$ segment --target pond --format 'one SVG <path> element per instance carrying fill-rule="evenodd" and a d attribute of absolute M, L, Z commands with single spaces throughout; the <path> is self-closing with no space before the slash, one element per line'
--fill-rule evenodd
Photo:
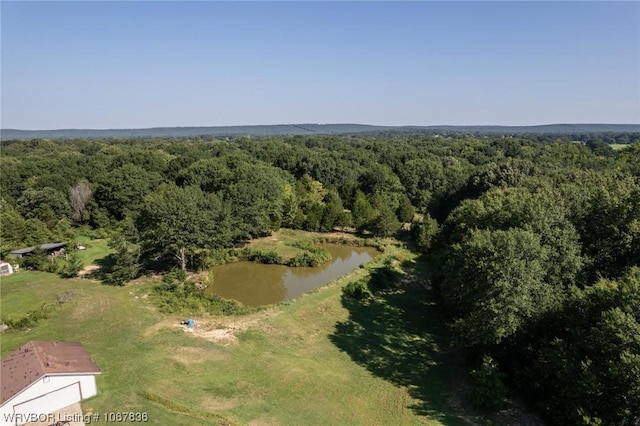
<path fill-rule="evenodd" d="M 372 259 L 378 253 L 375 249 L 368 247 L 354 247 L 343 245 L 328 244 L 323 246 L 332 254 L 332 260 L 318 267 L 291 267 L 280 265 L 268 265 L 255 262 L 242 261 L 211 267 L 214 277 L 214 284 L 206 290 L 211 294 L 217 294 L 225 298 L 236 300 L 247 306 L 259 306 L 277 303 L 295 298 L 350 272 Z"/>

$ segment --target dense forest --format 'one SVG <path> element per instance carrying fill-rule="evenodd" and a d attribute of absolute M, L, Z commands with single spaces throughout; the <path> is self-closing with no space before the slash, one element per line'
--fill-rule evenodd
<path fill-rule="evenodd" d="M 1 254 L 4 259 L 10 250 L 55 241 L 71 241 L 79 233 L 111 238 L 117 253 L 111 280 L 122 284 L 148 268 L 199 269 L 208 252 L 233 247 L 283 227 L 315 231 L 351 229 L 364 235 L 402 238 L 424 254 L 433 271 L 426 279 L 432 283 L 451 328 L 452 343 L 464 356 L 478 407 L 498 410 L 508 395 L 519 395 L 552 424 L 640 425 L 640 149 L 639 134 L 482 136 L 421 134 L 417 132 L 382 135 L 197 138 L 193 140 L 138 139 L 124 140 L 6 140 L 2 142 L 0 194 Z M 628 143 L 626 149 L 614 150 L 608 143 Z"/>

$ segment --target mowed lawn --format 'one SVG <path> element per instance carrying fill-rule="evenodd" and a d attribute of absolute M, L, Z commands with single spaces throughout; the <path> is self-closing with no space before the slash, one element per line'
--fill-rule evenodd
<path fill-rule="evenodd" d="M 440 348 L 441 321 L 432 303 L 403 291 L 392 294 L 367 307 L 351 303 L 341 298 L 341 286 L 368 273 L 368 268 L 361 269 L 297 300 L 244 317 L 216 317 L 194 318 L 199 322 L 237 331 L 235 340 L 209 340 L 199 335 L 184 332 L 178 325 L 181 318 L 159 313 L 148 296 L 153 283 L 146 278 L 125 287 L 112 287 L 87 279 L 61 279 L 52 274 L 24 271 L 1 280 L 1 308 L 15 314 L 45 302 L 55 302 L 55 296 L 71 289 L 77 297 L 55 309 L 50 316 L 30 331 L 1 333 L 0 337 L 1 351 L 4 356 L 29 340 L 56 340 L 82 342 L 103 372 L 97 379 L 98 395 L 82 403 L 85 412 L 129 411 L 149 413 L 149 424 L 201 425 L 206 424 L 306 425 L 345 425 L 465 424 L 450 406 L 451 387 L 448 367 Z M 415 262 L 414 256 L 403 250 L 398 268 L 401 274 Z M 428 324 L 427 329 L 415 326 L 419 322 Z M 386 254 L 373 262 L 381 265 Z"/>

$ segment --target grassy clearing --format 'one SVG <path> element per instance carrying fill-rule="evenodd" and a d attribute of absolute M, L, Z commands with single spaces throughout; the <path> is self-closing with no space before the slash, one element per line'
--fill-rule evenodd
<path fill-rule="evenodd" d="M 304 231 L 281 229 L 270 236 L 253 240 L 246 245 L 250 248 L 267 251 L 273 251 L 283 258 L 286 261 L 304 252 L 304 250 L 295 246 L 297 244 L 301 242 L 310 244 L 312 241 L 312 237 L 305 234 L 311 234 Z"/>
<path fill-rule="evenodd" d="M 625 149 L 632 145 L 628 144 L 609 144 L 609 145 L 613 150 L 617 150 L 616 151 Z"/>
<path fill-rule="evenodd" d="M 79 259 L 82 261 L 85 266 L 94 264 L 98 264 L 101 259 L 105 259 L 115 251 L 108 247 L 108 240 L 104 239 L 91 239 L 87 237 L 78 237 L 77 242 L 79 244 L 85 244 L 86 249 L 77 251 Z"/>
<path fill-rule="evenodd" d="M 103 373 L 98 377 L 98 395 L 82 404 L 85 411 L 147 411 L 151 424 L 276 424 L 289 425 L 367 424 L 465 424 L 450 405 L 449 367 L 442 351 L 442 320 L 430 298 L 416 297 L 423 289 L 410 286 L 380 296 L 366 306 L 341 298 L 341 287 L 352 280 L 362 278 L 394 255 L 398 281 L 415 272 L 420 263 L 410 251 L 395 247 L 369 264 L 334 282 L 294 301 L 244 317 L 202 317 L 195 320 L 237 330 L 235 341 L 207 339 L 183 331 L 178 325 L 180 318 L 159 313 L 148 296 L 154 281 L 142 279 L 125 287 L 106 286 L 94 281 L 76 279 L 64 280 L 47 273 L 26 272 L 2 281 L 2 308 L 21 302 L 24 306 L 70 289 L 77 291 L 77 298 L 56 310 L 50 318 L 28 332 L 10 332 L 0 335 L 1 351 L 3 356 L 31 339 L 81 341 L 92 355 Z"/>
<path fill-rule="evenodd" d="M 346 233 L 339 233 L 325 234 L 317 232 L 311 232 L 298 230 L 284 229 L 280 230 L 267 237 L 255 239 L 248 243 L 246 247 L 268 251 L 273 251 L 282 257 L 285 261 L 289 260 L 297 255 L 304 253 L 304 250 L 300 247 L 313 245 L 317 238 L 329 235 L 340 237 L 346 240 L 357 239 L 354 235 Z"/>

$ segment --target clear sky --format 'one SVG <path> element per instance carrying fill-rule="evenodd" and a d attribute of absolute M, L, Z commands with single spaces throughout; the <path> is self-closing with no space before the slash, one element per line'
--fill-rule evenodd
<path fill-rule="evenodd" d="M 127 128 L 302 123 L 353 123 L 389 125 L 483 124 L 518 125 L 558 123 L 640 123 L 640 2 L 13 2 L 1 1 L 1 21 L 1 124 L 2 128 L 39 129 L 74 128 Z"/>

